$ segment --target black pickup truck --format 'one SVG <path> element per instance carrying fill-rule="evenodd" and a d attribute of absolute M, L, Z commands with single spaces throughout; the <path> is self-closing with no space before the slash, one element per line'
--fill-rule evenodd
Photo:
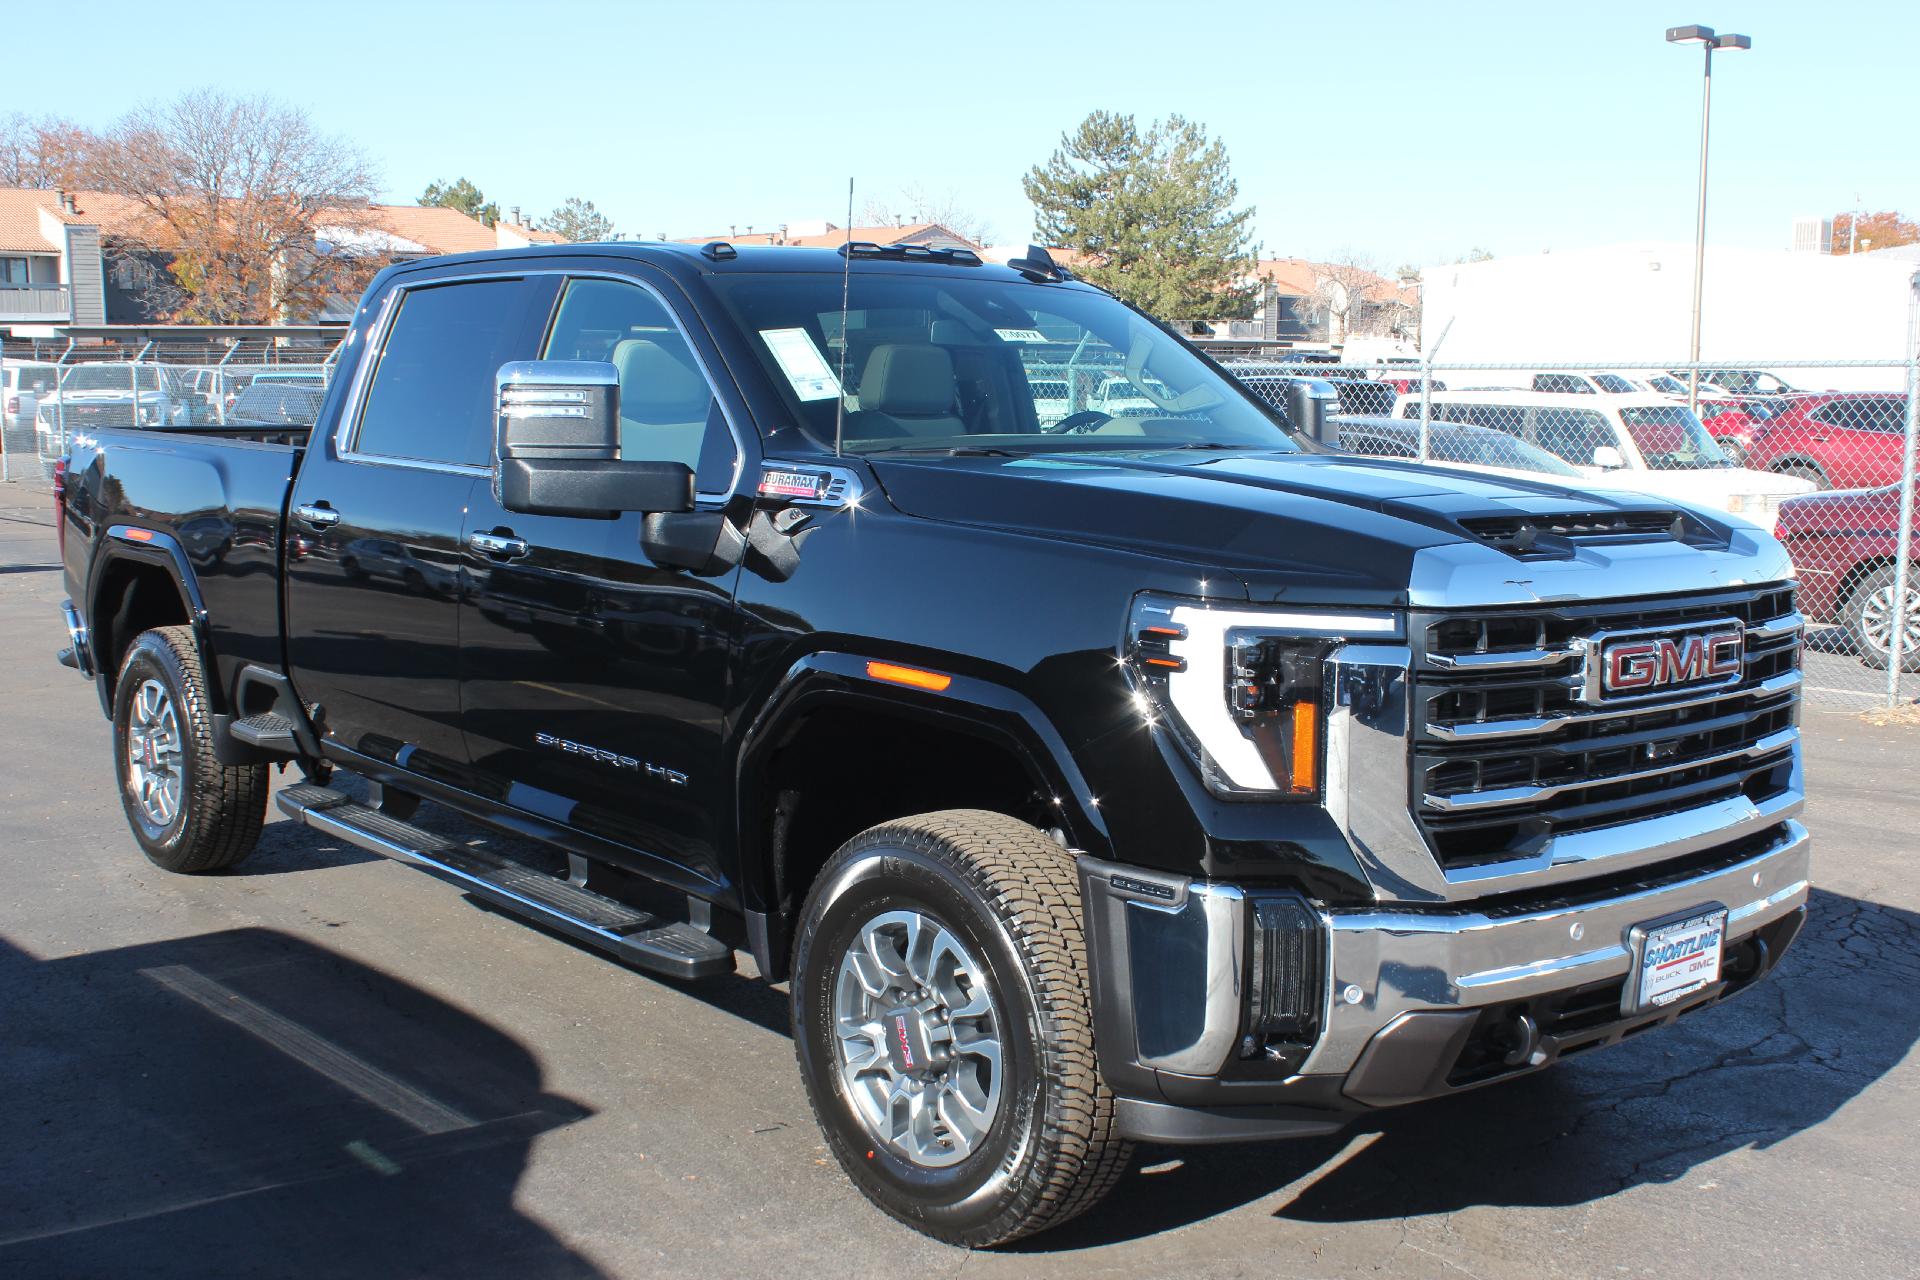
<path fill-rule="evenodd" d="M 274 768 L 295 765 L 274 796 L 287 817 L 416 866 L 648 972 L 688 979 L 731 972 L 744 950 L 765 980 L 789 982 L 796 1054 L 821 1128 L 853 1181 L 882 1209 L 943 1240 L 985 1246 L 1041 1230 L 1093 1205 L 1124 1171 L 1132 1141 L 1209 1142 L 1329 1134 L 1358 1113 L 1492 1083 L 1689 1014 L 1755 982 L 1802 924 L 1810 875 L 1798 730 L 1800 623 L 1787 557 L 1754 525 L 1666 502 L 1333 454 L 1240 386 L 1171 331 L 1031 252 L 1007 265 L 922 248 L 742 248 L 720 243 L 548 247 L 407 263 L 381 273 L 359 308 L 311 434 L 97 431 L 76 440 L 58 494 L 71 644 L 60 660 L 96 681 L 132 833 L 153 862 L 180 873 L 230 868 L 257 842 Z M 512 860 L 437 837 L 409 821 L 423 798 L 525 838 Z"/>

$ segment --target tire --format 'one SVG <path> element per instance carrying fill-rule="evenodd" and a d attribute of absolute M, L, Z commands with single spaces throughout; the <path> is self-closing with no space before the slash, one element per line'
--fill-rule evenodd
<path fill-rule="evenodd" d="M 254 849 L 263 826 L 269 779 L 265 765 L 223 766 L 213 754 L 213 728 L 205 675 L 189 627 L 174 626 L 145 631 L 134 640 L 124 659 L 115 687 L 113 733 L 119 793 L 133 834 L 150 861 L 168 871 L 187 874 L 213 873 L 239 864 Z"/>
<path fill-rule="evenodd" d="M 1731 438 L 1717 439 L 1716 442 L 1722 451 L 1736 466 L 1746 467 L 1746 450 L 1739 440 Z"/>
<path fill-rule="evenodd" d="M 1892 623 L 1891 610 L 1896 579 L 1896 565 L 1888 564 L 1875 569 L 1860 580 L 1848 596 L 1844 616 L 1847 629 L 1861 661 L 1869 668 L 1885 670 L 1890 662 Z M 1908 645 L 1902 655 L 1901 669 L 1905 672 L 1920 672 L 1920 653 L 1913 646 L 1920 636 L 1920 594 L 1920 565 L 1910 565 L 1908 572 L 1906 619 Z"/>
<path fill-rule="evenodd" d="M 1010 817 L 986 811 L 956 809 L 899 820 L 867 830 L 841 848 L 818 876 L 799 919 L 791 991 L 796 1053 L 816 1120 L 845 1173 L 876 1207 L 933 1238 L 969 1248 L 1003 1244 L 1067 1221 L 1103 1200 L 1127 1169 L 1132 1147 L 1116 1131 L 1114 1098 L 1101 1080 L 1096 1058 L 1077 872 L 1072 856 L 1047 835 Z M 866 942 L 872 931 L 904 941 L 903 917 L 918 918 L 935 939 L 917 976 L 932 972 L 926 988 L 955 1015 L 943 1023 L 938 1009 L 922 1023 L 891 988 L 864 1046 L 835 1034 L 845 999 L 865 997 L 870 976 L 886 981 Z M 898 1070 L 915 1065 L 914 1044 L 923 1050 L 921 1069 L 938 1067 L 919 1087 L 937 1098 L 921 1104 L 935 1137 L 916 1154 L 911 1133 L 891 1142 L 862 1109 L 890 1082 L 913 1088 Z M 987 1033 L 998 1035 L 997 1061 L 975 1055 Z M 943 1030 L 952 1039 L 944 1066 L 934 1039 Z M 990 1112 L 968 1135 L 968 1115 Z M 848 1058 L 870 1050 L 869 1061 L 850 1068 Z M 907 949 L 896 942 L 890 958 L 899 962 Z"/>
<path fill-rule="evenodd" d="M 1832 488 L 1832 484 L 1826 473 L 1816 465 L 1808 464 L 1792 464 L 1774 469 L 1776 473 L 1794 478 L 1802 479 L 1812 482 L 1818 490 L 1828 490 Z"/>

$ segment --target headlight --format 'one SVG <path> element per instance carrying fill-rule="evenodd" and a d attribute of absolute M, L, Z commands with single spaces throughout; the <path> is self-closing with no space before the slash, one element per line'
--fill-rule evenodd
<path fill-rule="evenodd" d="M 1225 797 L 1314 800 L 1322 794 L 1326 697 L 1324 660 L 1339 640 L 1354 636 L 1388 638 L 1400 629 L 1395 615 L 1383 612 L 1213 607 L 1206 602 L 1143 594 L 1132 609 L 1123 654 L 1136 682 L 1136 695 L 1151 721 L 1166 723 L 1190 754 L 1210 790 Z"/>

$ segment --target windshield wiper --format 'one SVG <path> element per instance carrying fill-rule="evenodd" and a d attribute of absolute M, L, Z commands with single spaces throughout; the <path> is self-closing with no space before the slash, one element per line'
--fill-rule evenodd
<path fill-rule="evenodd" d="M 867 455 L 902 453 L 914 453 L 953 457 L 989 456 L 1000 457 L 1020 457 L 1025 455 L 1020 452 L 992 446 L 971 445 L 959 446 L 932 446 L 902 445 L 878 449 L 862 450 Z"/>

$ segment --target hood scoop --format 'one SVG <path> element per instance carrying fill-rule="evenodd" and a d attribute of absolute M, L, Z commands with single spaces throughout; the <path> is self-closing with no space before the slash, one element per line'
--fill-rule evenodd
<path fill-rule="evenodd" d="M 1681 512 L 1672 510 L 1653 510 L 1554 514 L 1522 514 L 1463 518 L 1459 524 L 1482 543 L 1521 559 L 1570 559 L 1579 545 L 1666 541 L 1693 542 L 1708 531 L 1694 527 Z"/>

